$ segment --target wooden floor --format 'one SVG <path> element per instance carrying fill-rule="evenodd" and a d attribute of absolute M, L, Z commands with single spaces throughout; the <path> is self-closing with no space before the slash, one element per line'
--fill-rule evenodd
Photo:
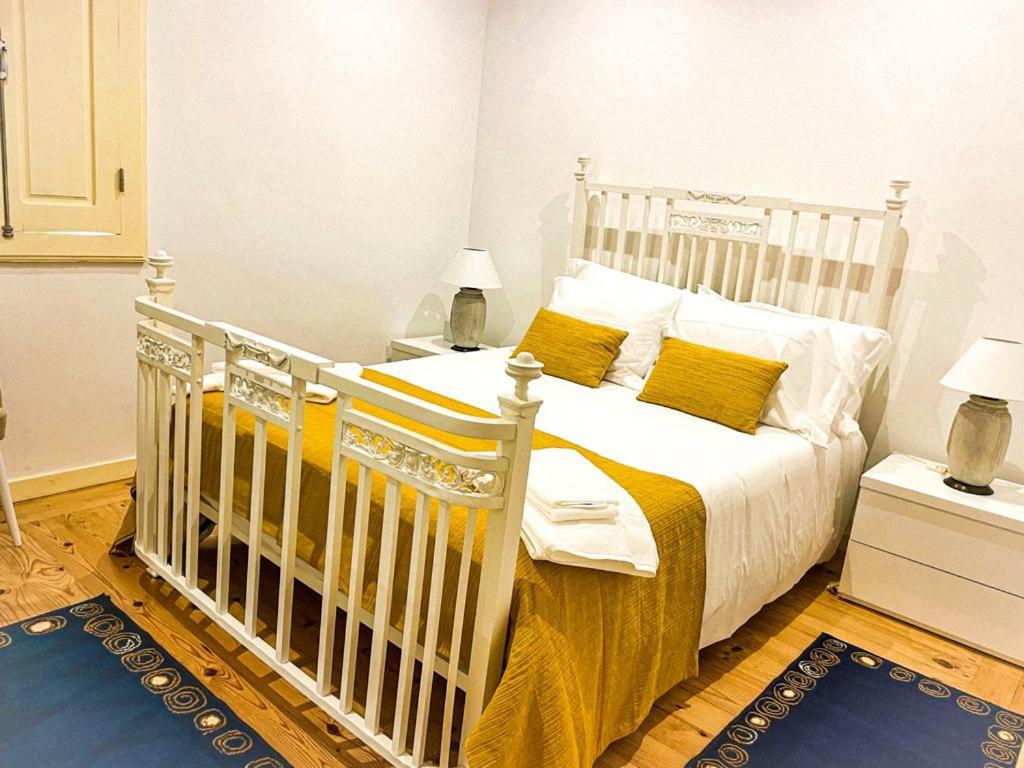
<path fill-rule="evenodd" d="M 163 583 L 148 576 L 135 558 L 108 556 L 107 548 L 128 503 L 128 482 L 120 482 L 25 502 L 17 505 L 25 546 L 15 550 L 5 526 L 0 526 L 0 626 L 106 592 L 138 623 L 296 766 L 359 766 L 386 764 L 306 701 Z M 660 699 L 638 732 L 613 744 L 596 764 L 604 768 L 681 766 L 695 754 L 804 649 L 822 631 L 829 633 L 1004 707 L 1024 711 L 1024 670 L 833 597 L 824 590 L 838 575 L 839 561 L 812 570 L 795 589 L 760 612 L 732 638 L 702 651 L 700 676 L 681 683 Z"/>

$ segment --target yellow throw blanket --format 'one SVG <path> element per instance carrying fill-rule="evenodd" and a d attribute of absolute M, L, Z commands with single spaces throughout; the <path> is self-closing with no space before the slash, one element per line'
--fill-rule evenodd
<path fill-rule="evenodd" d="M 532 448 L 568 447 L 578 450 L 629 492 L 646 514 L 659 549 L 660 567 L 656 578 L 648 579 L 532 560 L 520 545 L 512 607 L 507 666 L 493 698 L 464 745 L 472 768 L 499 766 L 590 766 L 612 741 L 636 730 L 657 698 L 682 679 L 696 674 L 705 585 L 705 509 L 699 494 L 688 484 L 616 463 L 559 438 L 536 431 Z M 323 567 L 335 410 L 335 404 L 306 407 L 297 555 L 318 568 Z M 279 539 L 283 504 L 287 435 L 281 429 L 269 428 L 263 530 Z M 223 395 L 208 392 L 203 399 L 204 415 L 202 489 L 211 499 L 218 495 Z M 402 628 L 414 512 L 414 492 L 403 489 L 395 589 L 392 604 L 392 625 Z M 448 654 L 458 566 L 465 530 L 465 510 L 454 510 L 448 545 L 440 652 Z M 235 487 L 236 511 L 247 515 L 253 444 L 253 418 L 239 411 Z M 384 479 L 375 473 L 363 604 L 372 610 L 375 597 L 384 485 Z M 363 377 L 401 392 L 470 416 L 490 414 L 376 371 L 366 370 Z M 466 450 L 488 448 L 483 441 L 457 438 L 359 402 L 360 409 Z M 352 547 L 356 466 L 350 466 L 339 586 L 347 588 Z M 470 590 L 473 595 L 482 553 L 482 536 L 476 536 Z M 463 648 L 469 648 L 472 616 L 467 614 Z"/>

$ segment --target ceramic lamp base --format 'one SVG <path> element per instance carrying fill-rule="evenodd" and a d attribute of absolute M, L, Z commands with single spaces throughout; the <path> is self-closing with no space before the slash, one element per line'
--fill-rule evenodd
<path fill-rule="evenodd" d="M 949 476 L 944 482 L 949 486 L 966 493 L 988 495 L 993 492 L 989 486 L 1006 457 L 1012 424 L 1006 401 L 972 394 L 959 408 L 952 425 L 947 444 L 947 459 Z"/>
<path fill-rule="evenodd" d="M 486 303 L 481 289 L 462 287 L 453 298 L 450 321 L 454 351 L 474 351 L 479 348 L 479 344 L 483 333 L 486 317 Z"/>

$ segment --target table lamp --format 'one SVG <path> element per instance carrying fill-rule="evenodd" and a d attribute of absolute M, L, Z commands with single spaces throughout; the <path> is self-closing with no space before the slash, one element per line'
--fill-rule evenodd
<path fill-rule="evenodd" d="M 1024 400 L 1024 344 L 1014 341 L 984 337 L 977 339 L 940 381 L 943 386 L 970 394 L 969 399 L 961 405 L 953 421 L 947 444 L 948 476 L 944 479 L 945 484 L 960 491 L 980 495 L 991 495 L 993 491 L 990 485 L 1006 456 L 1011 430 L 1012 420 L 1007 407 L 1007 400 Z"/>
<path fill-rule="evenodd" d="M 486 315 L 486 304 L 482 290 L 501 288 L 501 283 L 488 251 L 484 249 L 464 248 L 455 257 L 441 278 L 444 283 L 456 286 L 460 288 L 453 299 L 450 319 L 454 351 L 464 352 L 477 350 L 484 330 Z"/>

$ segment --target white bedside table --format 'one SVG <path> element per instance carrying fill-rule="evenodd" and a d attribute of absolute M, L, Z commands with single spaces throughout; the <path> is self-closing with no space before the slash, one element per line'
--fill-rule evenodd
<path fill-rule="evenodd" d="M 399 339 L 391 339 L 387 356 L 389 362 L 446 354 L 469 354 L 454 352 L 452 348 L 452 343 L 445 340 L 442 335 L 418 337 Z M 481 344 L 480 349 L 493 349 L 490 345 Z"/>
<path fill-rule="evenodd" d="M 840 595 L 1018 664 L 1024 664 L 1024 487 L 997 479 L 992 485 L 995 495 L 986 497 L 961 493 L 942 484 L 943 475 L 907 456 L 893 454 L 863 475 L 850 541 L 839 588 Z"/>

